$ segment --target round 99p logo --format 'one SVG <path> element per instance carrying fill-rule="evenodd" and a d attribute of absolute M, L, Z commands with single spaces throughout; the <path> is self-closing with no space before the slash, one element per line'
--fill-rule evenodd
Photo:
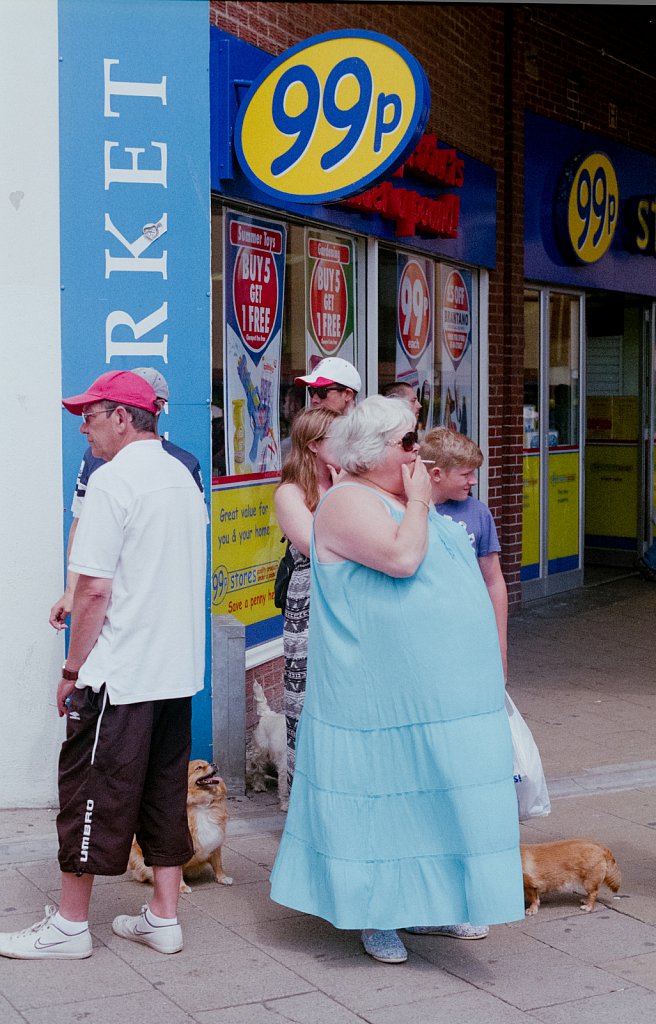
<path fill-rule="evenodd" d="M 596 263 L 610 248 L 618 221 L 619 203 L 619 189 L 615 170 L 609 158 L 602 152 L 595 152 L 575 157 L 565 168 L 559 186 L 556 208 L 557 232 L 561 247 L 567 255 L 584 264 Z"/>
<path fill-rule="evenodd" d="M 397 316 L 399 338 L 403 349 L 411 360 L 418 360 L 425 350 L 429 335 L 431 307 L 428 283 L 423 269 L 417 261 L 410 259 L 404 267 L 399 284 Z"/>
<path fill-rule="evenodd" d="M 266 67 L 254 83 L 238 111 L 235 128 L 235 146 L 240 165 L 248 178 L 261 190 L 272 195 L 305 202 L 324 202 L 362 191 L 403 162 L 420 139 L 428 118 L 430 94 L 425 73 L 414 57 L 397 42 L 375 32 L 346 30 L 313 37 L 290 49 Z"/>

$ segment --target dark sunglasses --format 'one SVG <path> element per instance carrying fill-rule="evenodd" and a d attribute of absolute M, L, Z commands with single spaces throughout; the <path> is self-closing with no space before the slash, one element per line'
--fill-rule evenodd
<path fill-rule="evenodd" d="M 323 400 L 327 397 L 328 393 L 332 391 L 337 391 L 342 392 L 346 390 L 346 387 L 342 385 L 333 385 L 329 386 L 308 386 L 308 391 L 311 396 L 315 395 Z"/>
<path fill-rule="evenodd" d="M 418 444 L 418 433 L 415 429 L 414 431 L 409 431 L 398 440 L 385 442 L 389 446 L 400 445 L 405 452 L 410 452 L 413 450 L 414 446 Z"/>

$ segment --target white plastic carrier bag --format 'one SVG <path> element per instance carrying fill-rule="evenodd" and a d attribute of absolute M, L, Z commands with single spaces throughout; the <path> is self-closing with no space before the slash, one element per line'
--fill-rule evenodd
<path fill-rule="evenodd" d="M 547 787 L 540 756 L 537 746 L 530 730 L 508 693 L 506 692 L 505 699 L 511 732 L 513 749 L 513 771 L 518 803 L 520 821 L 535 817 L 547 816 L 551 809 Z"/>

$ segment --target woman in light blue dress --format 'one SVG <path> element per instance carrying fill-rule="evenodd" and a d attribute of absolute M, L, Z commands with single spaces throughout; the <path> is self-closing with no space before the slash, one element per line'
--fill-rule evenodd
<path fill-rule="evenodd" d="M 504 702 L 504 681 L 493 608 L 466 533 L 430 507 L 431 485 L 425 466 L 417 458 L 417 438 L 411 411 L 403 401 L 373 395 L 332 426 L 329 439 L 335 461 L 343 467 L 340 482 L 325 494 L 315 514 L 311 556 L 311 600 L 306 701 L 298 726 L 295 779 L 286 824 L 272 874 L 271 896 L 276 902 L 325 919 L 342 929 L 360 929 L 365 950 L 383 962 L 400 963 L 408 956 L 395 929 L 440 932 L 464 938 L 484 937 L 488 925 L 524 918 L 517 803 L 513 781 L 511 737 Z"/>

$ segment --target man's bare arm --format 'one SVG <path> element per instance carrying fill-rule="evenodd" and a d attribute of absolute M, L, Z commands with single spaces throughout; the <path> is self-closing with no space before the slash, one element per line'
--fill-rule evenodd
<path fill-rule="evenodd" d="M 97 640 L 103 625 L 112 590 L 112 580 L 80 575 L 77 582 L 72 615 L 70 643 L 66 664 L 67 671 L 78 672 L 85 661 Z M 66 713 L 66 701 L 75 687 L 75 681 L 66 680 L 62 678 L 58 684 L 57 695 L 57 704 L 60 717 Z"/>

